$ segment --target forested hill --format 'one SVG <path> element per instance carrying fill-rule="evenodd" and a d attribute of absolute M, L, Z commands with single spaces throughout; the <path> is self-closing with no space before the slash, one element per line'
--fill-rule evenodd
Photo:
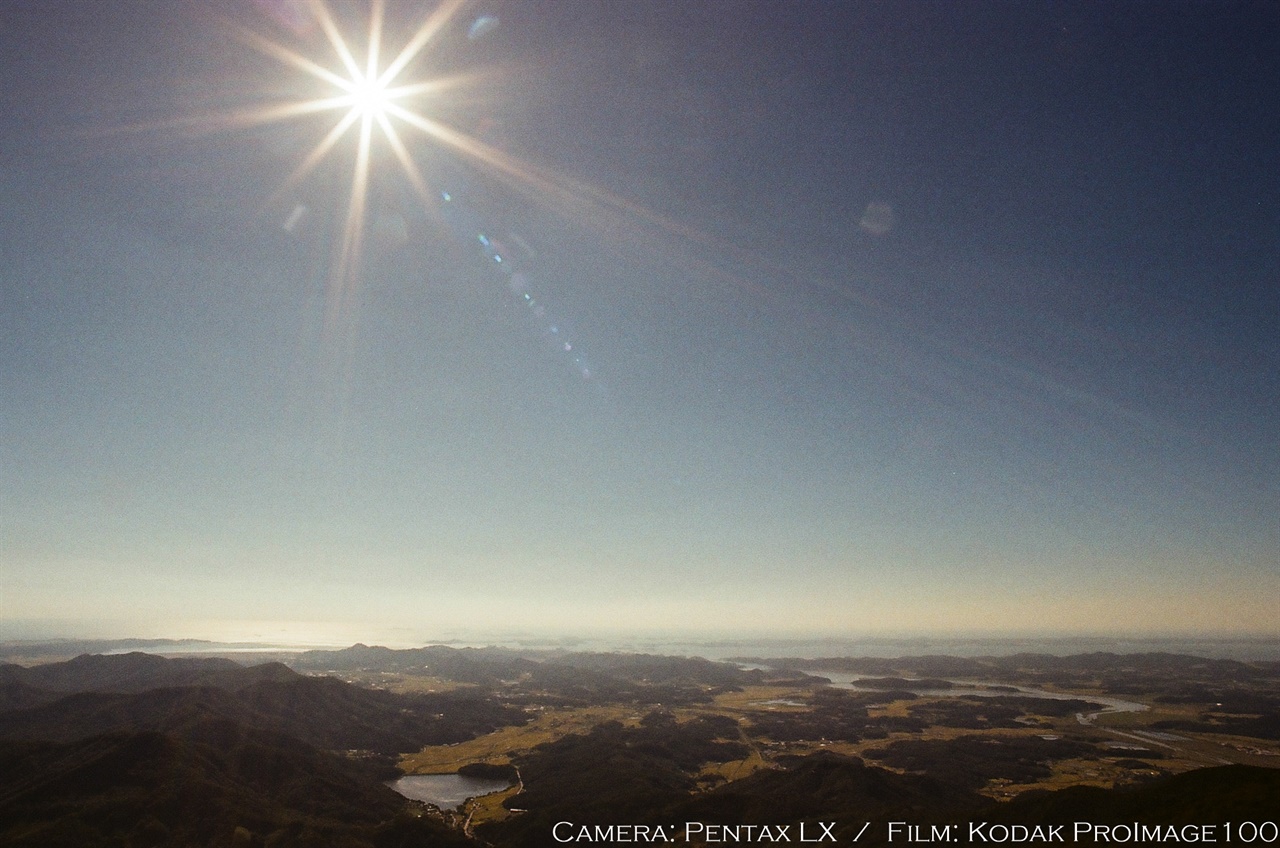
<path fill-rule="evenodd" d="M 465 846 L 473 843 L 438 822 L 408 814 L 406 802 L 382 783 L 383 774 L 373 765 L 319 750 L 284 734 L 247 728 L 231 722 L 208 721 L 189 726 L 184 734 L 148 732 L 107 734 L 65 743 L 0 741 L 0 844 L 25 848 L 100 848 L 126 846 L 165 848 L 191 845 L 245 848 L 323 846 L 334 848 L 408 848 L 412 846 Z"/>
<path fill-rule="evenodd" d="M 522 710 L 504 705 L 481 692 L 403 695 L 356 686 L 333 678 L 304 676 L 277 662 L 247 667 L 222 659 L 169 659 L 141 654 L 84 657 L 38 667 L 0 666 L 0 686 L 21 708 L 0 710 L 0 844 L 52 848 L 56 846 L 352 846 L 468 845 L 470 841 L 437 821 L 410 815 L 410 804 L 382 783 L 397 774 L 393 756 L 429 745 L 455 742 L 527 720 Z"/>
<path fill-rule="evenodd" d="M 154 731 L 184 733 L 188 727 L 210 719 L 235 722 L 251 728 L 282 732 L 319 747 L 337 750 L 362 749 L 389 755 L 415 751 L 425 745 L 458 742 L 506 725 L 524 723 L 523 711 L 503 705 L 479 692 L 404 695 L 360 687 L 333 678 L 303 676 L 275 662 L 246 668 L 230 661 L 208 659 L 192 661 L 129 654 L 103 657 L 82 657 L 69 662 L 27 669 L 6 665 L 7 685 L 25 687 L 40 699 L 34 705 L 0 712 L 0 738 L 69 742 L 102 733 L 121 731 Z M 33 687 L 57 685 L 62 691 Z"/>

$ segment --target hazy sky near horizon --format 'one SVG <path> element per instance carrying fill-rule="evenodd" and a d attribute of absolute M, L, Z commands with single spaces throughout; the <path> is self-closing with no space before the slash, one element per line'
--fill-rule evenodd
<path fill-rule="evenodd" d="M 451 82 L 395 100 L 436 133 L 388 116 L 414 177 L 375 121 L 360 191 L 359 120 L 304 173 L 290 178 L 345 114 L 345 107 L 264 121 L 263 109 L 340 94 L 338 87 L 282 59 L 282 47 L 344 78 L 349 75 L 307 3 L 276 0 L 99 3 L 0 1 L 0 634 L 426 640 L 462 631 L 1094 632 L 1277 632 L 1280 549 L 1280 6 L 1270 3 L 474 2 L 457 7 L 397 80 Z M 386 5 L 380 67 L 385 67 L 438 6 L 406 0 Z M 366 61 L 369 3 L 328 4 L 358 63 Z M 354 192 L 364 199 L 356 260 L 340 260 Z"/>

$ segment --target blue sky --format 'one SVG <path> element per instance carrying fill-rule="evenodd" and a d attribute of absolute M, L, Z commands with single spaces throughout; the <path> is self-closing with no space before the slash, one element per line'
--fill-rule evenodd
<path fill-rule="evenodd" d="M 1273 633 L 1280 588 L 1280 295 L 1280 119 L 1272 105 L 1280 67 L 1280 11 L 1263 4 L 469 3 L 451 12 L 399 81 L 457 81 L 395 102 L 463 139 L 454 145 L 389 115 L 424 192 L 373 123 L 357 261 L 339 261 L 360 149 L 353 127 L 304 176 L 288 179 L 345 113 L 341 108 L 275 121 L 229 121 L 271 105 L 334 96 L 337 87 L 281 60 L 269 41 L 342 76 L 340 57 L 305 3 L 228 1 L 215 4 L 11 2 L 0 8 L 3 68 L 0 270 L 0 600 L 6 634 L 427 640 L 456 632 L 1101 633 Z M 406 1 L 385 8 L 383 67 L 438 7 Z M 332 4 L 334 25 L 364 62 L 370 4 Z"/>

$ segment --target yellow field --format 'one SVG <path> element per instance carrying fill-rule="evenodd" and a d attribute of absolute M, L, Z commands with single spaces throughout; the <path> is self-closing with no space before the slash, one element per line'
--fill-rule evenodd
<path fill-rule="evenodd" d="M 1109 712 L 1098 715 L 1093 725 L 1081 725 L 1074 716 L 1042 717 L 1040 726 L 982 729 L 932 726 L 919 733 L 893 732 L 883 739 L 867 739 L 855 743 L 814 741 L 784 744 L 752 735 L 752 716 L 768 712 L 804 712 L 808 707 L 769 702 L 806 699 L 809 691 L 788 686 L 751 686 L 717 696 L 713 704 L 675 708 L 674 714 L 680 722 L 711 714 L 732 717 L 739 725 L 742 742 L 749 747 L 749 755 L 738 761 L 707 764 L 697 776 L 704 788 L 741 779 L 761 769 L 774 768 L 773 759 L 781 754 L 802 755 L 824 751 L 859 757 L 899 739 L 946 740 L 968 735 L 1033 736 L 1051 733 L 1096 741 L 1141 741 L 1164 753 L 1166 758 L 1152 762 L 1160 771 L 1179 772 L 1209 764 L 1239 762 L 1280 767 L 1280 746 L 1268 746 L 1252 739 L 1179 732 L 1180 740 L 1164 747 L 1139 736 L 1157 720 L 1195 717 L 1195 707 L 1163 704 L 1142 713 Z M 400 766 L 406 774 L 452 773 L 468 763 L 507 764 L 516 755 L 571 734 L 585 734 L 604 722 L 615 721 L 635 727 L 650 708 L 627 706 L 599 706 L 574 709 L 539 709 L 527 726 L 506 728 L 470 741 L 446 746 L 432 746 L 401 758 Z M 1006 799 L 1029 789 L 1059 789 L 1074 785 L 1112 786 L 1131 782 L 1143 775 L 1102 758 L 1055 762 L 1051 777 L 1025 785 L 997 779 L 981 791 L 994 799 Z M 469 802 L 465 810 L 474 823 L 500 820 L 508 815 L 501 803 L 520 790 L 513 789 Z M 902 716 L 923 702 L 894 702 L 868 711 L 873 716 Z M 417 685 L 417 692 L 436 683 L 422 677 L 396 685 Z M 867 759 L 870 764 L 885 767 L 883 762 Z M 1142 759 L 1142 753 L 1134 751 L 1133 759 Z"/>
<path fill-rule="evenodd" d="M 907 717 L 910 713 L 909 707 L 919 702 L 907 701 L 894 701 L 881 707 L 868 708 L 867 712 L 869 717 L 875 718 L 882 717 Z"/>
<path fill-rule="evenodd" d="M 764 686 L 746 686 L 740 691 L 723 693 L 715 698 L 714 704 L 718 711 L 744 712 L 763 711 L 798 712 L 806 711 L 807 707 L 793 707 L 781 704 L 769 704 L 765 702 L 779 700 L 802 700 L 809 693 L 790 687 Z"/>
<path fill-rule="evenodd" d="M 464 818 L 469 817 L 469 822 L 472 827 L 485 823 L 495 821 L 500 821 L 510 816 L 510 812 L 502 806 L 504 801 L 520 792 L 520 787 L 514 786 L 504 791 L 474 798 L 466 802 L 462 810 Z"/>
<path fill-rule="evenodd" d="M 541 744 L 554 741 L 570 734 L 585 734 L 597 725 L 610 721 L 617 721 L 626 725 L 637 725 L 644 712 L 629 707 L 603 706 L 574 709 L 547 709 L 538 713 L 535 719 L 521 727 L 508 727 L 472 740 L 451 745 L 429 746 L 417 753 L 403 755 L 398 766 L 407 774 L 440 774 L 456 772 L 461 766 L 471 763 L 505 764 L 510 762 L 511 755 L 528 751 Z"/>
<path fill-rule="evenodd" d="M 332 677 L 358 686 L 404 694 L 440 693 L 477 688 L 475 684 L 457 682 L 443 678 L 426 675 L 388 671 L 357 670 L 340 672 L 312 673 L 312 676 Z"/>
<path fill-rule="evenodd" d="M 474 684 L 456 682 L 441 678 L 428 676 L 408 675 L 397 675 L 395 679 L 386 682 L 385 686 L 388 690 L 402 694 L 433 693 L 439 693 L 455 691 L 460 689 L 477 688 Z"/>

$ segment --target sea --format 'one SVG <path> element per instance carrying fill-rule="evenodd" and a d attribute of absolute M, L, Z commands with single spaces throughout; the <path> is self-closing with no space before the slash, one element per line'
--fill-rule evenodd
<path fill-rule="evenodd" d="M 433 638 L 429 634 L 415 642 L 367 640 L 367 644 L 399 648 L 439 645 L 458 648 L 503 647 L 518 650 L 582 652 L 616 652 L 695 657 L 717 660 L 762 658 L 893 657 L 940 655 L 960 657 L 1005 656 L 1022 653 L 1065 655 L 1105 652 L 1118 654 L 1170 653 L 1246 661 L 1280 661 L 1280 637 L 1138 637 L 1076 636 L 982 637 L 917 636 L 813 637 L 784 638 L 761 636 L 709 638 L 658 635 L 558 636 L 518 634 Z M 316 649 L 335 650 L 351 645 L 335 643 L 224 642 L 189 639 L 124 639 L 116 640 L 47 640 L 0 643 L 0 657 L 46 653 L 122 653 L 133 651 L 170 655 L 213 654 L 281 654 Z"/>

